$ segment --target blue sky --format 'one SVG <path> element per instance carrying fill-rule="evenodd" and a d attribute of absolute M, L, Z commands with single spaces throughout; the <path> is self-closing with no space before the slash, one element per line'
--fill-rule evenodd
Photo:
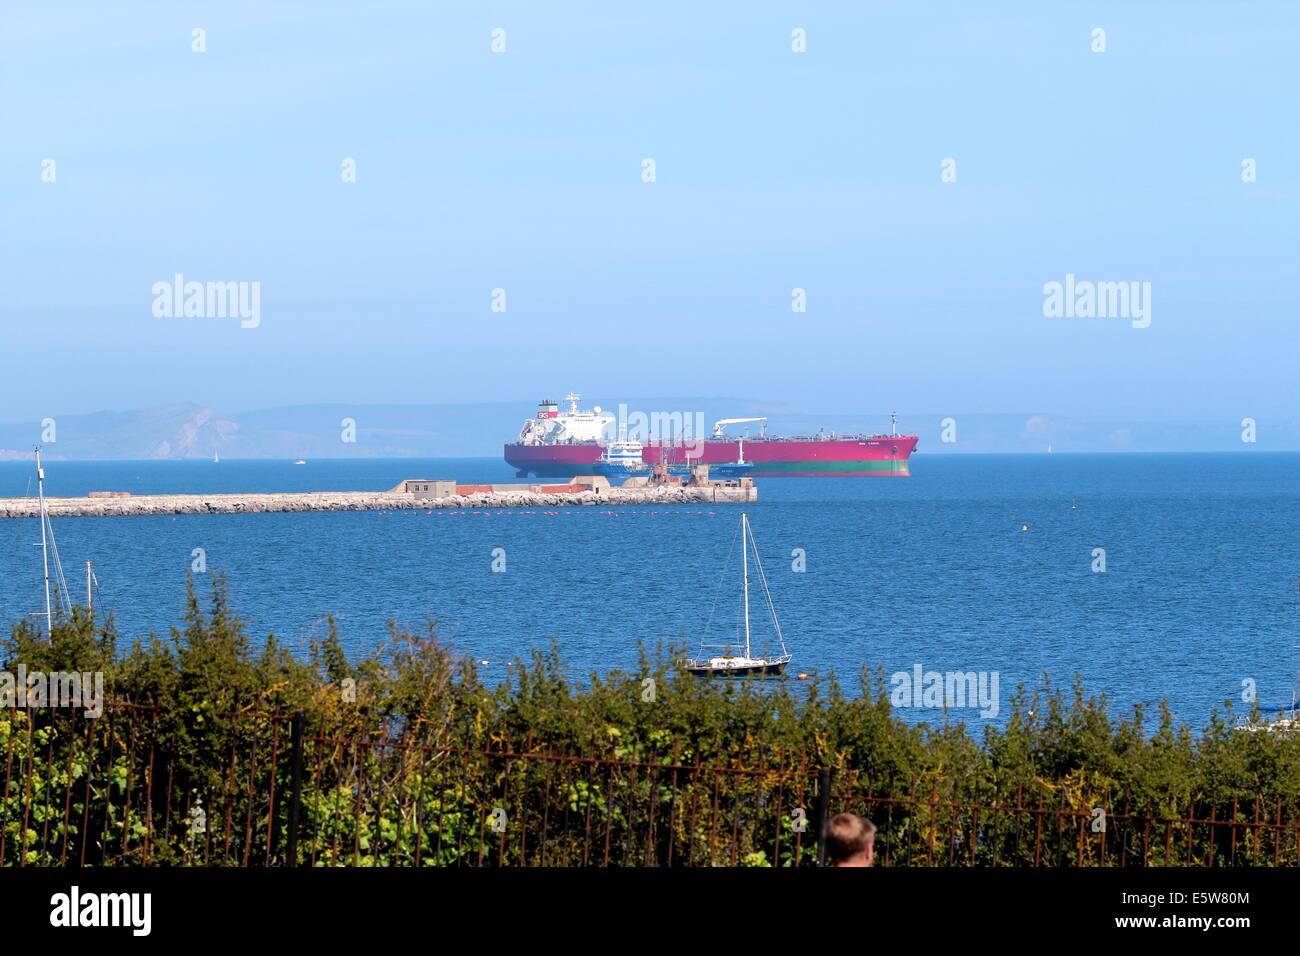
<path fill-rule="evenodd" d="M 192 3 L 8 3 L 0 9 L 0 310 L 4 327 L 0 419 L 194 401 L 233 411 L 300 402 L 522 401 L 575 389 L 594 395 L 749 396 L 818 411 L 1047 412 L 1094 418 L 1295 418 L 1300 299 L 1300 6 L 1288 3 L 899 3 Z M 179 273 L 196 280 L 261 282 L 262 325 L 243 330 L 235 320 L 155 318 L 150 287 Z M 1091 280 L 1152 282 L 1152 324 L 1044 317 L 1042 285 L 1070 274 Z M 807 289 L 808 312 L 790 312 L 792 288 Z M 507 313 L 490 312 L 491 289 L 506 288 Z M 807 53 L 791 52 L 793 28 L 807 30 Z M 191 52 L 193 28 L 206 29 L 207 53 Z M 341 182 L 343 159 L 357 160 L 357 183 Z M 506 53 L 491 53 L 491 30 L 505 29 Z M 1245 157 L 1257 161 L 1257 183 L 1240 181 Z M 939 181 L 944 159 L 956 159 L 957 182 Z M 655 159 L 657 182 L 641 182 L 642 159 Z M 40 181 L 44 158 L 56 160 L 56 182 Z M 1091 52 L 1095 27 L 1106 30 L 1106 53 Z"/>

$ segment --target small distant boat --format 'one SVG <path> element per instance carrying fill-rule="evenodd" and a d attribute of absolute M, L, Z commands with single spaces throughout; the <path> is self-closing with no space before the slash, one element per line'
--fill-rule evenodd
<path fill-rule="evenodd" d="M 1262 732 L 1271 733 L 1294 733 L 1300 729 L 1300 701 L 1294 701 L 1290 704 L 1278 707 L 1263 707 L 1259 708 L 1261 715 L 1265 713 L 1271 713 L 1279 715 L 1256 723 L 1240 725 L 1239 729 L 1252 733 Z"/>
<path fill-rule="evenodd" d="M 220 461 L 219 457 L 219 453 L 214 452 L 213 463 L 217 465 Z"/>
<path fill-rule="evenodd" d="M 296 465 L 305 465 L 308 463 L 304 460 L 298 460 L 293 463 Z"/>
<path fill-rule="evenodd" d="M 1251 724 L 1242 725 L 1240 729 L 1250 732 L 1260 732 L 1289 734 L 1300 732 L 1300 661 L 1297 661 L 1295 680 L 1293 684 L 1292 698 L 1289 704 L 1278 706 L 1256 706 L 1261 715 L 1268 713 L 1276 716 Z M 1297 576 L 1297 586 L 1300 590 L 1300 576 Z M 1300 649 L 1300 644 L 1294 646 Z"/>
<path fill-rule="evenodd" d="M 698 659 L 688 659 L 684 665 L 688 673 L 698 676 L 719 676 L 780 675 L 792 658 L 786 648 L 773 602 L 754 538 L 746 514 L 742 513 L 741 534 L 744 641 L 742 654 L 731 653 L 732 645 L 723 645 L 724 653 Z M 780 645 L 781 653 L 775 656 L 754 656 L 751 649 L 751 630 L 749 592 L 749 551 L 752 546 L 759 577 L 768 606 L 776 639 Z"/>

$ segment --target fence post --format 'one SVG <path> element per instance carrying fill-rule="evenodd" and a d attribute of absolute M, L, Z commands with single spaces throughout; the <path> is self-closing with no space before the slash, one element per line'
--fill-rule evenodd
<path fill-rule="evenodd" d="M 288 824 L 286 859 L 286 866 L 298 866 L 297 849 L 300 813 L 303 760 L 303 734 L 304 714 L 300 711 L 294 714 L 291 732 L 291 792 L 288 813 Z"/>
<path fill-rule="evenodd" d="M 815 825 L 817 829 L 817 840 L 816 863 L 819 867 L 824 865 L 825 855 L 825 833 L 829 804 L 831 780 L 831 770 L 828 766 L 820 769 L 819 782 L 819 790 L 815 812 Z"/>

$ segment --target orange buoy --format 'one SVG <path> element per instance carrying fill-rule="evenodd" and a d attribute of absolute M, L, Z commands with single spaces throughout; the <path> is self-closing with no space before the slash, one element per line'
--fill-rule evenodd
<path fill-rule="evenodd" d="M 809 679 L 806 673 L 800 673 L 797 679 L 802 681 Z"/>

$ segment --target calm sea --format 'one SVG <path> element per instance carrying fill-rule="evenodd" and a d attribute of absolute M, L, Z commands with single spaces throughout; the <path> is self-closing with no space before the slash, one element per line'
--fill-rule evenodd
<path fill-rule="evenodd" d="M 1300 561 L 1300 454 L 915 456 L 910 479 L 766 479 L 748 510 L 796 674 L 835 671 L 855 693 L 860 669 L 998 672 L 1004 718 L 1012 687 L 1047 672 L 1062 681 L 1079 672 L 1090 690 L 1106 693 L 1118 711 L 1167 698 L 1179 716 L 1199 725 L 1216 702 L 1241 699 L 1245 679 L 1254 679 L 1262 704 L 1291 701 L 1300 633 L 1296 592 Z M 431 617 L 454 647 L 504 674 L 508 660 L 556 641 L 573 676 L 636 663 L 636 642 L 722 640 L 735 633 L 740 596 L 737 506 L 537 510 L 60 519 L 54 522 L 64 567 L 73 593 L 84 591 L 84 562 L 93 559 L 101 593 L 127 640 L 179 623 L 193 550 L 203 548 L 209 569 L 227 573 L 236 605 L 256 638 L 270 633 L 301 649 L 333 613 L 348 647 L 361 651 L 379 643 L 390 619 L 415 628 Z M 140 493 L 386 489 L 406 477 L 512 481 L 513 471 L 497 460 L 442 459 L 287 462 L 47 462 L 47 495 L 81 495 L 93 489 Z M 11 622 L 42 605 L 37 521 L 0 521 L 0 620 Z M 0 497 L 33 494 L 31 463 L 0 462 Z M 751 591 L 756 641 L 771 640 L 761 588 Z M 493 572 L 494 549 L 504 549 L 505 572 Z M 979 726 L 974 710 L 955 713 Z"/>

